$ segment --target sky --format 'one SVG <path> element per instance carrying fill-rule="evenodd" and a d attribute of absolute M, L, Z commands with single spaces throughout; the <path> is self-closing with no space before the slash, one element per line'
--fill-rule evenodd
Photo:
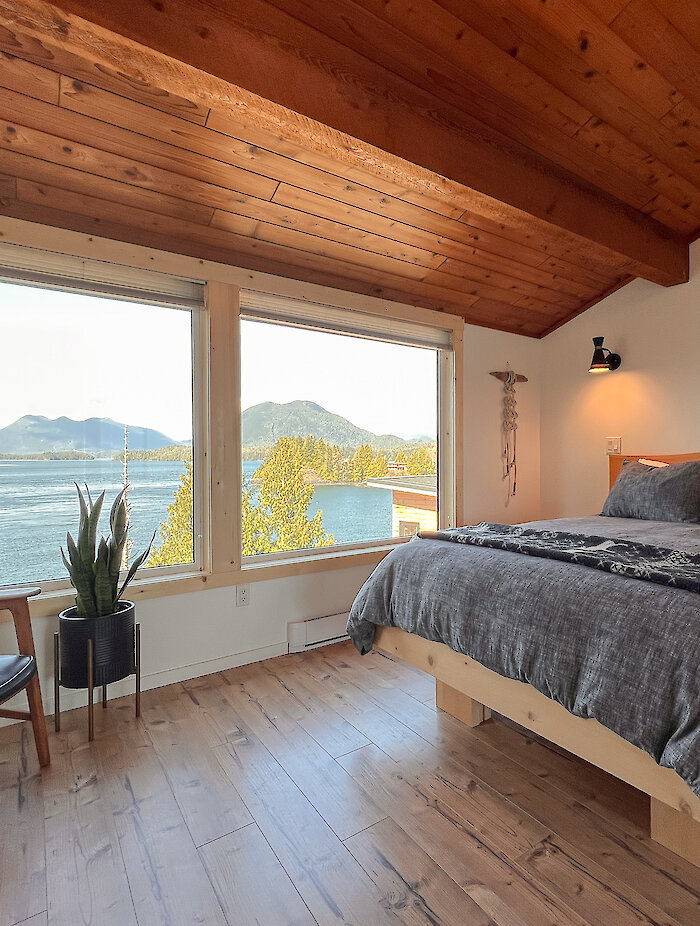
<path fill-rule="evenodd" d="M 241 353 L 242 357 L 241 396 L 243 409 L 268 401 L 284 403 L 297 399 L 310 400 L 364 428 L 378 434 L 390 433 L 403 438 L 436 434 L 437 408 L 437 362 L 436 351 L 322 332 L 291 328 L 269 323 L 241 321 Z"/>
<path fill-rule="evenodd" d="M 0 428 L 27 414 L 56 418 L 64 415 L 77 421 L 91 417 L 108 417 L 116 421 L 159 430 L 175 440 L 188 440 L 192 436 L 191 335 L 190 312 L 0 282 Z"/>
<path fill-rule="evenodd" d="M 191 315 L 186 311 L 0 282 L 0 429 L 27 414 L 70 418 L 109 417 L 116 421 L 158 430 L 175 440 L 191 439 Z M 298 399 L 310 400 L 368 430 L 407 438 L 436 433 L 436 351 L 244 320 L 242 324 L 242 408 L 268 401 L 284 403 Z"/>

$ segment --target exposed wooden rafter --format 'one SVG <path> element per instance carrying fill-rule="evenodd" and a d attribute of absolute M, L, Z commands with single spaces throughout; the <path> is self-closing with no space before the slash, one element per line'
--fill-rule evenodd
<path fill-rule="evenodd" d="M 371 61 L 358 52 L 263 0 L 246 0 L 235 5 L 197 0 L 171 0 L 166 4 L 113 0 L 108 4 L 95 4 L 89 0 L 61 0 L 59 9 L 40 0 L 3 0 L 0 7 L 5 25 L 88 58 L 92 62 L 213 107 L 243 124 L 281 133 L 304 146 L 365 169 L 410 190 L 447 200 L 496 222 L 556 232 L 617 256 L 627 273 L 668 285 L 687 279 L 687 249 L 680 237 L 640 212 L 582 182 L 578 178 L 449 103 Z"/>
<path fill-rule="evenodd" d="M 688 278 L 688 244 L 700 231 L 700 102 L 695 91 L 700 49 L 696 15 L 680 0 L 377 0 L 186 0 L 117 0 L 101 5 L 86 0 L 0 0 L 0 211 L 5 215 L 457 314 L 469 322 L 541 338 L 638 275 L 668 285 Z"/>

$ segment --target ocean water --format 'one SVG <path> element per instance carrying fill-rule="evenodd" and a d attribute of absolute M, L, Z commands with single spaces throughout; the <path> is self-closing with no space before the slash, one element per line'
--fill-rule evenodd
<path fill-rule="evenodd" d="M 60 547 L 65 545 L 67 529 L 76 535 L 78 523 L 78 504 L 74 482 L 87 483 L 94 497 L 105 488 L 109 506 L 122 484 L 122 465 L 119 461 L 99 459 L 75 461 L 0 461 L 0 586 L 66 577 L 66 571 L 60 556 Z M 391 492 L 384 489 L 327 485 L 316 487 L 308 511 L 309 518 L 321 509 L 325 531 L 334 535 L 337 544 L 389 537 L 391 533 Z M 167 517 L 167 507 L 173 500 L 185 464 L 178 462 L 146 461 L 129 463 L 131 531 L 134 552 L 140 552 Z M 244 482 L 248 483 L 260 461 L 245 461 L 243 465 Z M 100 523 L 101 532 L 108 533 L 108 506 Z"/>

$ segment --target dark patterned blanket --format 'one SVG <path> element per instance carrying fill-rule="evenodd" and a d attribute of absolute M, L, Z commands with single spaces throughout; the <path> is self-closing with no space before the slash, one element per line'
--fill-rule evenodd
<path fill-rule="evenodd" d="M 700 554 L 696 554 L 623 539 L 548 530 L 537 530 L 521 526 L 482 522 L 478 525 L 435 532 L 418 532 L 420 539 L 442 540 L 485 547 L 578 564 L 623 576 L 647 581 L 666 586 L 700 593 Z"/>

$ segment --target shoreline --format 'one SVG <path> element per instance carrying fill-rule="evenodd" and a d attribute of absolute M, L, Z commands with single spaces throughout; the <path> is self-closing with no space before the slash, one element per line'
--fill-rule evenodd
<path fill-rule="evenodd" d="M 123 460 L 116 456 L 85 456 L 67 457 L 45 456 L 25 456 L 0 454 L 0 462 L 40 462 L 44 463 L 65 462 L 115 462 L 123 464 Z M 186 462 L 190 458 L 156 459 L 142 459 L 129 457 L 128 461 L 130 464 L 135 463 L 179 463 Z"/>
<path fill-rule="evenodd" d="M 331 481 L 325 481 L 320 479 L 318 480 L 304 480 L 304 484 L 316 487 L 362 487 L 367 488 L 369 487 L 366 481 L 362 482 L 346 481 L 339 482 Z M 262 479 L 251 479 L 249 484 L 258 487 L 262 484 Z"/>

